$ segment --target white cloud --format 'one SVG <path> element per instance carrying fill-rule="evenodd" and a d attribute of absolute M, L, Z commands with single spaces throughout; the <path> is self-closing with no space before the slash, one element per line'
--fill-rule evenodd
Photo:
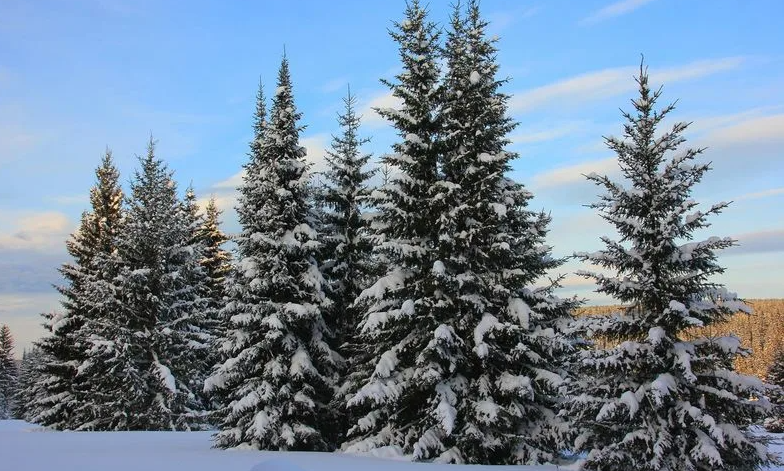
<path fill-rule="evenodd" d="M 217 182 L 210 187 L 217 190 L 234 189 L 239 187 L 242 183 L 245 170 L 243 169 L 226 179 Z"/>
<path fill-rule="evenodd" d="M 765 198 L 780 195 L 784 195 L 784 188 L 775 188 L 762 191 L 744 194 L 733 199 L 736 201 L 749 200 Z"/>
<path fill-rule="evenodd" d="M 371 97 L 360 110 L 360 115 L 362 115 L 362 126 L 368 128 L 377 128 L 386 126 L 388 124 L 387 120 L 379 115 L 373 108 L 393 108 L 401 106 L 401 102 L 398 98 L 393 96 L 391 92 L 385 92 Z"/>
<path fill-rule="evenodd" d="M 589 124 L 585 122 L 570 122 L 546 127 L 524 129 L 512 135 L 510 138 L 511 144 L 530 144 L 551 141 L 567 136 L 583 129 Z"/>
<path fill-rule="evenodd" d="M 326 168 L 326 150 L 330 136 L 328 133 L 321 133 L 301 139 L 300 144 L 307 150 L 306 159 L 311 165 L 310 171 L 314 173 L 324 171 Z"/>
<path fill-rule="evenodd" d="M 513 10 L 493 12 L 487 15 L 490 30 L 494 33 L 499 33 L 513 24 L 517 21 L 531 17 L 540 11 L 540 6 L 532 6 L 530 7 L 524 7 Z"/>
<path fill-rule="evenodd" d="M 622 0 L 606 6 L 596 11 L 579 21 L 579 24 L 585 25 L 594 24 L 601 21 L 623 15 L 634 11 L 648 3 L 649 3 L 653 0 Z"/>
<path fill-rule="evenodd" d="M 510 111 L 518 113 L 550 105 L 565 107 L 572 107 L 588 102 L 611 97 L 634 91 L 637 85 L 633 78 L 639 72 L 639 68 L 634 66 L 611 68 L 585 73 L 526 91 L 514 94 L 509 103 Z M 649 71 L 650 80 L 655 83 L 668 83 L 699 78 L 739 67 L 745 59 L 741 57 L 730 57 L 721 59 L 696 61 L 685 65 Z"/>
<path fill-rule="evenodd" d="M 727 250 L 727 254 L 743 254 L 758 253 L 779 252 L 784 251 L 784 229 L 775 229 L 771 230 L 756 231 L 740 234 L 733 237 L 738 241 L 739 245 L 731 248 Z"/>
<path fill-rule="evenodd" d="M 65 214 L 54 211 L 46 212 L 10 212 L 6 214 L 0 214 L 0 220 L 11 221 L 11 227 L 7 230 L 0 233 L 0 248 L 14 250 L 26 250 L 43 251 L 58 250 L 62 248 L 65 241 L 74 228 L 74 224 Z"/>
<path fill-rule="evenodd" d="M 766 116 L 752 118 L 737 124 L 717 129 L 707 134 L 704 138 L 705 142 L 712 147 L 725 146 L 744 144 L 758 144 L 784 141 L 784 114 L 777 114 Z"/>
<path fill-rule="evenodd" d="M 533 178 L 532 187 L 538 189 L 568 185 L 586 181 L 585 175 L 593 172 L 610 175 L 618 173 L 619 169 L 617 159 L 613 157 L 586 162 L 574 165 L 561 167 L 535 175 Z"/>
<path fill-rule="evenodd" d="M 321 92 L 326 93 L 332 93 L 337 91 L 346 87 L 348 83 L 348 79 L 345 77 L 340 77 L 331 80 L 325 83 L 319 88 Z"/>
<path fill-rule="evenodd" d="M 782 109 L 782 106 L 768 106 L 762 107 L 754 108 L 739 112 L 720 115 L 704 116 L 683 120 L 691 123 L 688 128 L 687 133 L 692 134 L 699 134 L 716 129 L 733 125 L 746 121 L 750 119 L 760 117 Z"/>

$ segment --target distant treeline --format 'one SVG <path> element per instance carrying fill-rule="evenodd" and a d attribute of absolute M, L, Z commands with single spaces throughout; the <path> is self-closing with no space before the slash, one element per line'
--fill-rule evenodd
<path fill-rule="evenodd" d="M 739 357 L 736 361 L 737 369 L 745 374 L 752 374 L 764 379 L 768 368 L 771 364 L 777 349 L 784 347 L 784 299 L 750 299 L 745 302 L 752 307 L 754 312 L 750 315 L 740 312 L 735 314 L 730 320 L 704 328 L 697 329 L 691 334 L 713 336 L 720 336 L 732 333 L 740 338 L 744 347 L 751 349 L 752 353 L 746 357 Z M 612 312 L 623 308 L 617 304 L 616 306 L 587 306 L 576 309 L 576 315 L 593 315 Z"/>

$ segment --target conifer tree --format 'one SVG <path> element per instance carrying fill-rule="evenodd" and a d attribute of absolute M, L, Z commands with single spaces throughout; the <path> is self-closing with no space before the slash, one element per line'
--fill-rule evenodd
<path fill-rule="evenodd" d="M 550 216 L 526 209 L 532 193 L 505 176 L 516 154 L 505 149 L 509 145 L 508 134 L 516 125 L 507 115 L 508 96 L 499 91 L 505 81 L 497 78 L 495 39 L 486 37 L 487 22 L 481 18 L 478 2 L 469 0 L 464 17 L 459 4 L 455 7 L 445 50 L 448 70 L 444 80 L 442 209 L 439 214 L 438 259 L 433 266 L 444 300 L 436 309 L 448 334 L 430 355 L 451 348 L 456 354 L 449 365 L 450 377 L 436 387 L 440 416 L 429 444 L 430 455 L 446 461 L 491 464 L 537 464 L 553 461 L 561 451 L 557 438 L 558 389 L 566 379 L 565 362 L 572 343 L 564 333 L 574 301 L 561 301 L 552 294 L 558 281 L 535 286 L 563 262 L 551 256 L 551 248 L 544 243 Z"/>
<path fill-rule="evenodd" d="M 14 340 L 9 327 L 6 324 L 0 325 L 0 420 L 9 419 L 15 406 L 15 394 L 17 390 L 18 378 L 18 372 L 16 362 L 14 358 Z"/>
<path fill-rule="evenodd" d="M 440 102 L 438 33 L 434 24 L 428 21 L 426 11 L 417 0 L 407 4 L 404 21 L 395 23 L 391 36 L 398 43 L 403 69 L 394 82 L 382 80 L 402 103 L 400 107 L 376 110 L 395 127 L 401 140 L 393 146 L 394 152 L 385 159 L 400 172 L 389 183 L 375 191 L 371 200 L 377 210 L 372 222 L 374 245 L 387 264 L 386 273 L 360 295 L 358 302 L 364 311 L 360 327 L 362 347 L 372 355 L 357 372 L 364 378 L 359 389 L 347 403 L 362 416 L 348 432 L 349 440 L 344 447 L 351 451 L 363 451 L 384 446 L 397 446 L 417 459 L 432 459 L 435 421 L 444 409 L 437 398 L 441 385 L 451 377 L 454 344 L 450 341 L 452 333 L 443 323 L 446 312 L 441 309 L 444 299 L 437 287 L 437 277 L 432 269 L 435 263 L 438 232 L 433 218 L 439 209 L 438 163 L 440 126 L 439 107 Z"/>
<path fill-rule="evenodd" d="M 24 350 L 22 360 L 20 365 L 14 407 L 12 411 L 14 418 L 31 422 L 33 418 L 41 413 L 35 409 L 35 398 L 40 397 L 41 393 L 40 389 L 42 384 L 38 377 L 41 370 L 41 366 L 44 362 L 43 354 L 38 346 L 33 346 L 32 350 Z"/>
<path fill-rule="evenodd" d="M 641 64 L 638 98 L 632 100 L 633 112 L 625 112 L 624 138 L 606 138 L 607 146 L 617 154 L 624 181 L 617 181 L 593 173 L 587 177 L 606 191 L 592 207 L 618 230 L 618 238 L 602 237 L 603 250 L 578 255 L 582 260 L 606 268 L 610 273 L 578 272 L 598 283 L 597 291 L 614 297 L 626 306 L 622 312 L 586 320 L 582 326 L 587 332 L 612 340 L 614 346 L 585 350 L 580 354 L 572 396 L 564 411 L 578 432 L 571 449 L 587 454 L 581 469 L 596 470 L 755 470 L 771 462 L 764 439 L 748 431 L 748 425 L 767 409 L 761 381 L 734 372 L 733 360 L 744 352 L 737 337 L 698 337 L 688 341 L 683 331 L 694 326 L 712 326 L 739 311 L 751 311 L 742 301 L 710 278 L 725 271 L 717 262 L 716 252 L 737 243 L 730 238 L 711 237 L 697 242 L 691 240 L 697 230 L 709 227 L 708 217 L 719 213 L 729 205 L 722 202 L 700 210 L 690 194 L 711 167 L 695 160 L 704 149 L 682 148 L 687 123 L 675 123 L 669 131 L 657 134 L 657 129 L 675 106 L 654 109 L 662 90 L 651 90 L 646 69 Z"/>
<path fill-rule="evenodd" d="M 207 288 L 206 297 L 208 301 L 207 312 L 207 317 L 211 322 L 215 337 L 220 338 L 226 333 L 221 330 L 224 322 L 220 322 L 219 313 L 224 303 L 226 279 L 231 269 L 231 255 L 224 247 L 229 238 L 220 228 L 222 211 L 218 208 L 214 197 L 211 197 L 205 208 L 203 221 L 197 233 L 197 237 L 202 246 L 202 258 L 200 263 L 207 276 Z"/>
<path fill-rule="evenodd" d="M 221 211 L 218 207 L 214 198 L 210 198 L 205 208 L 202 224 L 197 233 L 197 238 L 202 246 L 202 258 L 200 262 L 206 277 L 204 294 L 205 302 L 204 315 L 205 327 L 211 336 L 210 346 L 207 350 L 206 364 L 208 367 L 201 379 L 205 379 L 211 374 L 212 368 L 226 359 L 221 355 L 220 348 L 226 333 L 227 321 L 221 315 L 221 311 L 225 305 L 226 291 L 225 287 L 230 277 L 231 267 L 231 254 L 222 247 L 228 240 L 228 236 L 220 229 L 221 219 Z M 204 393 L 203 383 L 198 389 L 204 401 L 205 406 L 209 413 L 209 421 L 215 424 L 218 419 L 216 415 L 222 407 L 219 396 Z"/>
<path fill-rule="evenodd" d="M 325 283 L 315 259 L 320 243 L 308 204 L 309 179 L 304 149 L 299 143 L 301 128 L 297 123 L 300 118 L 294 103 L 288 60 L 284 56 L 280 68 L 269 123 L 265 123 L 263 96 L 259 95 L 254 127 L 256 132 L 240 193 L 238 212 L 243 232 L 236 238 L 239 260 L 228 290 L 228 302 L 222 314 L 231 322 L 222 348 L 228 357 L 205 383 L 205 390 L 228 395 L 228 406 L 221 413 L 221 430 L 215 437 L 216 446 L 226 448 L 243 444 L 260 449 L 322 451 L 332 449 L 337 434 L 329 405 L 338 358 L 330 345 L 331 337 L 323 315 L 330 302 L 325 294 Z"/>
<path fill-rule="evenodd" d="M 252 125 L 253 137 L 249 144 L 248 162 L 243 165 L 243 184 L 239 186 L 238 206 L 235 207 L 241 228 L 253 228 L 256 220 L 255 209 L 263 204 L 263 194 L 258 191 L 256 183 L 263 168 L 264 157 L 262 153 L 262 147 L 267 120 L 267 108 L 263 85 L 260 79 L 258 87 Z M 216 330 L 217 334 L 214 349 L 216 360 L 211 376 L 215 376 L 223 363 L 232 356 L 232 348 L 228 333 L 231 325 L 232 310 L 247 308 L 245 302 L 240 300 L 240 292 L 231 292 L 242 282 L 242 275 L 237 268 L 237 262 L 229 266 L 222 284 L 224 301 L 218 314 L 219 323 Z M 203 389 L 207 395 L 211 404 L 211 421 L 218 426 L 226 419 L 230 409 L 232 391 L 219 382 L 215 383 L 208 378 Z M 244 230 L 232 239 L 239 245 L 239 240 L 253 233 L 253 229 Z M 235 256 L 242 257 L 242 251 Z M 249 296 L 246 292 L 242 296 Z M 230 304 L 233 309 L 228 309 Z"/>
<path fill-rule="evenodd" d="M 771 387 L 769 394 L 770 399 L 773 405 L 773 409 L 770 415 L 764 422 L 765 429 L 769 432 L 774 433 L 784 433 L 784 349 L 780 346 L 777 351 L 772 363 L 769 368 L 766 375 L 766 381 Z"/>
<path fill-rule="evenodd" d="M 364 214 L 370 193 L 368 181 L 375 172 L 365 169 L 371 156 L 362 152 L 361 146 L 370 140 L 359 136 L 360 116 L 356 114 L 356 98 L 349 90 L 343 101 L 345 106 L 343 113 L 338 115 L 338 122 L 342 133 L 333 137 L 331 149 L 327 151 L 327 169 L 324 173 L 325 183 L 321 189 L 320 199 L 325 207 L 321 212 L 321 225 L 324 241 L 322 253 L 324 276 L 329 285 L 332 302 L 330 324 L 335 332 L 335 344 L 344 358 L 358 360 L 364 356 L 355 336 L 361 313 L 353 303 L 369 282 L 373 269 L 367 219 Z M 345 409 L 345 396 L 347 391 L 354 388 L 353 365 L 346 365 L 335 398 L 335 407 L 339 410 Z M 347 414 L 341 413 L 342 430 L 346 428 Z"/>
<path fill-rule="evenodd" d="M 49 335 L 40 340 L 38 345 L 46 362 L 39 365 L 42 383 L 33 408 L 41 414 L 31 418 L 34 422 L 57 429 L 73 429 L 91 420 L 90 405 L 92 399 L 89 384 L 83 383 L 81 378 L 77 378 L 78 368 L 87 359 L 91 326 L 100 325 L 109 312 L 101 308 L 102 299 L 93 295 L 91 288 L 102 276 L 101 259 L 115 250 L 115 240 L 121 225 L 123 196 L 119 184 L 119 174 L 114 165 L 111 152 L 107 148 L 100 166 L 95 170 L 96 182 L 90 191 L 91 210 L 83 212 L 80 227 L 65 244 L 73 260 L 59 268 L 66 284 L 56 287 L 62 296 L 62 312 L 44 314 Z"/>
<path fill-rule="evenodd" d="M 207 367 L 199 362 L 198 351 L 208 348 L 202 337 L 203 298 L 199 295 L 203 271 L 199 264 L 202 252 L 193 243 L 197 221 L 189 220 L 195 210 L 177 199 L 176 185 L 163 161 L 155 157 L 154 142 L 151 138 L 145 158 L 140 158 L 141 167 L 131 184 L 132 192 L 122 234 L 118 237 L 116 250 L 103 259 L 104 270 L 113 276 L 93 285 L 95 296 L 101 296 L 102 305 L 113 314 L 93 328 L 88 359 L 80 368 L 88 378 L 94 397 L 94 419 L 82 428 L 106 430 L 180 430 L 198 427 L 201 420 L 200 385 L 191 383 L 191 377 L 198 381 L 198 371 Z"/>

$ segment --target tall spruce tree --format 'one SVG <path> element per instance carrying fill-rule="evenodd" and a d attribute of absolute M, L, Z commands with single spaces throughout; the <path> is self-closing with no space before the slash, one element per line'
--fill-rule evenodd
<path fill-rule="evenodd" d="M 206 297 L 208 301 L 206 317 L 210 320 L 213 329 L 213 333 L 216 338 L 222 337 L 226 333 L 221 330 L 224 325 L 220 320 L 219 313 L 224 304 L 225 290 L 225 283 L 231 268 L 231 255 L 224 247 L 230 238 L 221 230 L 221 216 L 222 212 L 218 207 L 214 197 L 210 197 L 204 211 L 203 221 L 197 232 L 197 237 L 202 247 L 202 258 L 200 262 L 207 276 Z"/>
<path fill-rule="evenodd" d="M 202 258 L 200 263 L 206 275 L 204 295 L 206 302 L 204 313 L 205 328 L 211 335 L 211 344 L 207 351 L 206 363 L 209 367 L 202 381 L 211 374 L 213 368 L 224 360 L 220 348 L 225 336 L 228 322 L 222 317 L 221 312 L 225 304 L 226 291 L 225 287 L 231 272 L 231 255 L 223 246 L 228 241 L 228 237 L 221 229 L 221 211 L 217 206 L 215 199 L 211 197 L 205 208 L 202 224 L 197 233 L 197 237 L 202 247 Z M 203 384 L 198 388 L 210 416 L 209 421 L 215 425 L 218 420 L 216 415 L 223 407 L 219 397 L 204 392 Z"/>
<path fill-rule="evenodd" d="M 444 80 L 442 209 L 439 215 L 438 259 L 433 266 L 445 299 L 436 308 L 446 335 L 432 349 L 431 357 L 436 358 L 439 352 L 452 348 L 456 354 L 449 364 L 449 378 L 436 385 L 437 424 L 429 443 L 429 456 L 460 463 L 507 464 L 538 464 L 555 460 L 561 450 L 558 440 L 558 389 L 566 381 L 565 361 L 572 345 L 565 332 L 574 302 L 560 300 L 552 294 L 558 282 L 547 282 L 541 287 L 535 286 L 563 262 L 551 256 L 551 248 L 544 243 L 550 216 L 526 209 L 532 193 L 506 177 L 515 154 L 504 148 L 510 144 L 507 135 L 516 125 L 506 114 L 508 97 L 499 90 L 505 81 L 497 78 L 495 39 L 488 38 L 477 0 L 468 2 L 465 17 L 459 4 L 455 6 L 445 50 L 448 70 Z"/>
<path fill-rule="evenodd" d="M 342 357 L 360 362 L 366 355 L 356 337 L 356 330 L 362 314 L 354 301 L 367 286 L 373 273 L 373 261 L 371 255 L 371 244 L 368 231 L 369 227 L 365 213 L 370 193 L 368 181 L 376 171 L 365 169 L 372 155 L 362 152 L 361 146 L 371 140 L 359 136 L 360 116 L 356 114 L 356 96 L 352 95 L 349 89 L 344 100 L 344 113 L 337 115 L 341 133 L 333 137 L 331 149 L 327 151 L 327 168 L 324 173 L 325 181 L 320 191 L 320 200 L 324 206 L 321 210 L 321 225 L 324 243 L 322 254 L 324 276 L 330 288 L 330 296 L 333 301 L 331 309 L 330 323 L 335 332 L 335 343 Z M 335 399 L 335 407 L 341 411 L 341 434 L 345 431 L 349 419 L 345 410 L 346 393 L 356 388 L 354 365 L 344 364 Z"/>
<path fill-rule="evenodd" d="M 254 125 L 257 137 L 251 145 L 251 153 L 240 195 L 238 210 L 242 231 L 236 240 L 239 254 L 236 272 L 228 289 L 228 302 L 223 314 L 231 321 L 223 348 L 228 357 L 205 383 L 206 391 L 224 391 L 230 401 L 222 414 L 221 430 L 215 437 L 216 446 L 226 448 L 243 444 L 261 449 L 322 451 L 334 448 L 337 434 L 330 404 L 338 356 L 331 347 L 331 334 L 324 319 L 324 310 L 331 304 L 325 293 L 325 284 L 316 260 L 316 252 L 320 247 L 319 236 L 312 225 L 311 208 L 307 206 L 309 182 L 304 148 L 299 145 L 300 115 L 295 108 L 288 62 L 284 55 L 280 68 L 269 123 L 265 123 L 263 96 L 260 92 Z"/>
<path fill-rule="evenodd" d="M 18 383 L 18 371 L 16 361 L 14 357 L 14 340 L 9 327 L 4 324 L 0 326 L 0 420 L 8 419 L 12 417 L 12 412 L 15 407 L 15 399 Z"/>
<path fill-rule="evenodd" d="M 238 206 L 235 207 L 240 225 L 244 228 L 252 228 L 256 220 L 255 210 L 263 204 L 263 194 L 259 192 L 255 183 L 263 170 L 262 165 L 265 159 L 262 153 L 262 147 L 267 120 L 267 108 L 263 84 L 259 80 L 252 126 L 253 136 L 249 144 L 248 162 L 243 165 L 243 184 L 239 186 Z M 217 335 L 214 348 L 216 362 L 211 376 L 215 376 L 222 367 L 223 363 L 233 356 L 232 345 L 229 335 L 232 314 L 228 307 L 232 305 L 234 310 L 246 307 L 244 300 L 241 305 L 238 292 L 232 295 L 231 290 L 241 282 L 243 276 L 235 263 L 229 265 L 222 284 L 224 301 L 218 313 L 219 322 L 216 331 Z M 218 426 L 225 421 L 231 410 L 229 406 L 232 401 L 233 391 L 220 382 L 216 383 L 208 377 L 203 388 L 209 399 L 212 408 L 211 421 Z M 233 238 L 235 243 L 246 236 L 246 230 Z M 235 258 L 242 257 L 242 252 L 235 251 Z M 254 231 L 248 230 L 248 237 Z M 248 297 L 246 293 L 241 296 Z"/>
<path fill-rule="evenodd" d="M 408 3 L 403 21 L 395 23 L 391 36 L 398 43 L 403 70 L 394 81 L 383 81 L 402 103 L 399 107 L 376 110 L 393 124 L 401 138 L 385 161 L 400 171 L 389 183 L 374 192 L 372 201 L 377 210 L 372 222 L 374 245 L 387 262 L 386 273 L 361 295 L 358 301 L 364 312 L 359 326 L 363 347 L 373 356 L 357 371 L 363 378 L 362 385 L 347 403 L 362 416 L 349 431 L 349 440 L 345 446 L 351 452 L 386 446 L 396 446 L 418 459 L 433 458 L 433 443 L 439 441 L 436 429 L 440 416 L 449 413 L 440 400 L 444 385 L 452 376 L 457 346 L 452 332 L 445 323 L 444 297 L 438 286 L 438 277 L 434 270 L 438 233 L 434 218 L 440 209 L 438 164 L 440 123 L 439 110 L 440 101 L 438 33 L 434 24 L 428 21 L 426 11 L 417 0 Z"/>
<path fill-rule="evenodd" d="M 91 330 L 91 347 L 87 360 L 80 366 L 96 399 L 93 405 L 94 419 L 83 428 L 107 430 L 179 430 L 199 427 L 202 406 L 191 379 L 202 366 L 197 353 L 206 347 L 201 331 L 204 300 L 199 294 L 203 271 L 199 264 L 202 252 L 193 244 L 195 224 L 189 217 L 194 211 L 178 199 L 175 182 L 163 161 L 156 157 L 154 142 L 151 137 L 146 156 L 140 158 L 141 167 L 131 184 L 132 193 L 122 233 L 117 239 L 117 250 L 103 259 L 103 269 L 114 277 L 101 279 L 92 289 L 112 315 Z"/>
<path fill-rule="evenodd" d="M 96 182 L 90 191 L 91 210 L 83 213 L 80 226 L 65 244 L 73 261 L 62 265 L 60 272 L 66 282 L 57 288 L 63 298 L 61 312 L 44 314 L 49 334 L 37 343 L 46 362 L 39 364 L 41 384 L 33 409 L 41 414 L 30 418 L 37 423 L 57 429 L 74 429 L 91 420 L 90 405 L 93 399 L 89 384 L 82 382 L 83 377 L 78 377 L 78 367 L 87 360 L 87 353 L 90 347 L 91 326 L 100 325 L 111 313 L 101 308 L 102 299 L 93 295 L 91 288 L 103 275 L 100 260 L 114 251 L 116 239 L 122 220 L 122 193 L 119 183 L 119 174 L 114 164 L 111 152 L 107 149 L 96 172 Z"/>
<path fill-rule="evenodd" d="M 592 207 L 618 230 L 618 239 L 602 238 L 605 248 L 596 252 L 577 254 L 582 260 L 605 268 L 612 273 L 582 271 L 578 273 L 598 283 L 597 291 L 611 296 L 628 306 L 621 312 L 584 321 L 583 326 L 589 333 L 615 341 L 614 346 L 582 351 L 571 398 L 564 411 L 578 432 L 572 450 L 587 453 L 581 469 L 598 470 L 753 470 L 772 462 L 763 438 L 750 432 L 747 426 L 767 409 L 761 381 L 735 372 L 732 361 L 744 352 L 737 337 L 699 337 L 688 341 L 683 331 L 694 326 L 706 327 L 724 320 L 739 310 L 751 312 L 747 305 L 710 278 L 725 271 L 717 262 L 716 252 L 736 244 L 731 238 L 712 237 L 697 242 L 691 241 L 695 231 L 710 226 L 706 218 L 721 212 L 729 203 L 719 203 L 702 210 L 691 197 L 692 190 L 710 168 L 709 164 L 694 162 L 703 149 L 682 148 L 687 123 L 676 123 L 665 133 L 657 134 L 657 128 L 675 107 L 654 108 L 662 92 L 650 88 L 646 69 L 642 65 L 637 80 L 640 96 L 632 101 L 634 112 L 625 112 L 624 138 L 606 138 L 607 146 L 617 154 L 624 181 L 618 182 L 594 173 L 587 177 L 606 191 Z"/>
<path fill-rule="evenodd" d="M 203 390 L 203 384 L 216 362 L 213 349 L 218 330 L 217 307 L 222 300 L 212 297 L 222 295 L 214 291 L 215 283 L 204 262 L 209 240 L 204 237 L 204 227 L 207 222 L 206 215 L 200 213 L 194 188 L 189 186 L 179 207 L 180 223 L 182 232 L 169 257 L 174 264 L 173 269 L 171 309 L 176 312 L 169 316 L 175 323 L 161 327 L 179 332 L 180 337 L 177 341 L 169 342 L 169 349 L 163 353 L 174 369 L 174 375 L 186 384 L 186 395 L 180 397 L 185 407 L 179 428 L 200 429 L 207 427 L 208 400 Z"/>
<path fill-rule="evenodd" d="M 766 430 L 773 433 L 780 433 L 784 432 L 784 347 L 779 346 L 772 363 L 768 369 L 765 379 L 770 388 L 769 395 L 773 408 L 769 417 L 765 419 L 764 424 Z"/>

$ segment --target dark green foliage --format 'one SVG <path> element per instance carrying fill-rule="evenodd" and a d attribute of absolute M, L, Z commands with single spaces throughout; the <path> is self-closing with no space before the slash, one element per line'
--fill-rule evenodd
<path fill-rule="evenodd" d="M 14 354 L 14 340 L 9 327 L 6 325 L 0 325 L 0 420 L 11 418 L 15 405 L 15 401 L 18 388 L 18 370 Z"/>
<path fill-rule="evenodd" d="M 331 345 L 331 335 L 323 314 L 330 304 L 316 258 L 320 246 L 319 236 L 313 226 L 305 150 L 299 144 L 300 127 L 297 123 L 300 118 L 294 104 L 288 62 L 284 56 L 279 72 L 277 86 L 268 124 L 265 117 L 263 97 L 260 91 L 254 125 L 255 136 L 240 193 L 238 210 L 242 231 L 236 240 L 239 260 L 227 288 L 227 303 L 221 315 L 230 323 L 222 347 L 226 359 L 206 382 L 205 389 L 224 398 L 227 405 L 219 414 L 221 431 L 215 437 L 216 446 L 225 448 L 243 445 L 272 450 L 304 450 L 323 451 L 333 449 L 338 433 L 330 406 L 338 358 Z"/>
<path fill-rule="evenodd" d="M 572 395 L 563 414 L 573 420 L 576 434 L 572 450 L 587 453 L 583 469 L 608 471 L 625 467 L 638 470 L 755 470 L 771 462 L 763 438 L 748 432 L 748 425 L 763 414 L 766 408 L 761 381 L 735 373 L 732 361 L 744 352 L 737 337 L 698 337 L 688 341 L 683 334 L 687 328 L 721 322 L 739 310 L 750 311 L 737 297 L 710 279 L 725 270 L 716 262 L 716 251 L 735 245 L 733 239 L 713 237 L 697 242 L 690 241 L 696 230 L 708 227 L 707 217 L 721 212 L 728 203 L 717 203 L 702 211 L 690 197 L 694 186 L 700 182 L 710 165 L 694 161 L 703 149 L 682 149 L 687 123 L 675 123 L 669 131 L 657 135 L 657 128 L 674 108 L 671 104 L 658 111 L 654 107 L 662 92 L 650 90 L 646 69 L 641 66 L 638 97 L 632 101 L 634 113 L 625 113 L 624 139 L 606 138 L 607 146 L 616 153 L 623 177 L 623 183 L 593 173 L 587 177 L 606 191 L 592 206 L 618 230 L 619 240 L 603 237 L 604 250 L 577 255 L 583 260 L 608 269 L 608 273 L 580 272 L 598 283 L 598 291 L 614 297 L 628 306 L 623 312 L 583 321 L 582 328 L 588 333 L 614 340 L 614 347 L 581 352 Z"/>
<path fill-rule="evenodd" d="M 113 252 L 117 235 L 121 229 L 122 221 L 121 205 L 123 196 L 119 184 L 119 174 L 114 166 L 111 152 L 107 150 L 100 165 L 96 170 L 96 184 L 90 191 L 91 211 L 83 212 L 80 227 L 65 244 L 73 260 L 59 268 L 66 284 L 57 287 L 63 298 L 61 312 L 43 314 L 49 334 L 38 342 L 42 357 L 46 360 L 38 365 L 41 382 L 39 393 L 34 397 L 32 409 L 38 414 L 29 417 L 31 421 L 57 429 L 74 429 L 93 419 L 91 404 L 94 399 L 94 394 L 85 376 L 77 377 L 78 367 L 87 360 L 90 347 L 90 326 L 101 324 L 111 313 L 103 308 L 103 298 L 93 291 L 94 286 L 106 278 L 101 260 Z"/>

